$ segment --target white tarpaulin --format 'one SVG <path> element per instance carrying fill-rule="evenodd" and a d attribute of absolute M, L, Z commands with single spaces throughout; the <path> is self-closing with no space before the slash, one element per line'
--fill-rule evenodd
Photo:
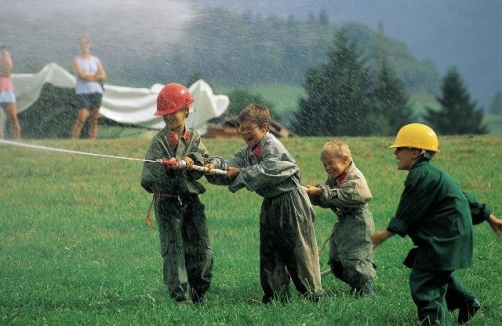
<path fill-rule="evenodd" d="M 162 118 L 152 114 L 156 111 L 156 100 L 158 94 L 164 85 L 155 83 L 151 88 L 134 88 L 105 84 L 105 90 L 100 111 L 101 115 L 109 119 L 120 123 L 155 129 L 162 129 L 165 125 Z M 39 72 L 35 74 L 13 74 L 12 78 L 15 88 L 18 106 L 18 113 L 28 110 L 37 100 L 45 83 L 48 83 L 56 87 L 75 88 L 76 84 L 76 78 L 57 64 L 51 63 L 46 66 Z M 193 110 L 187 120 L 187 126 L 205 135 L 208 121 L 223 114 L 229 105 L 229 98 L 225 95 L 214 95 L 212 89 L 204 80 L 200 79 L 188 88 L 195 100 L 192 106 Z M 0 123 L 5 123 L 5 117 L 1 117 Z"/>

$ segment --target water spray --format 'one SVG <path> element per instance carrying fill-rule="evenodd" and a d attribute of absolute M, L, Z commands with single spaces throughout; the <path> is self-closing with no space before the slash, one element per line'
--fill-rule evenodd
<path fill-rule="evenodd" d="M 20 142 L 11 141 L 0 139 L 0 143 L 15 146 L 41 150 L 60 152 L 71 154 L 75 154 L 82 155 L 98 157 L 110 158 L 124 160 L 137 161 L 161 164 L 168 167 L 182 169 L 187 169 L 194 170 L 202 172 L 208 172 L 212 174 L 225 175 L 227 174 L 227 171 L 218 169 L 209 169 L 203 166 L 194 165 L 188 168 L 186 161 L 182 160 L 160 158 L 160 159 L 153 160 L 134 158 L 119 156 L 100 154 L 79 151 L 55 148 L 24 143 Z"/>

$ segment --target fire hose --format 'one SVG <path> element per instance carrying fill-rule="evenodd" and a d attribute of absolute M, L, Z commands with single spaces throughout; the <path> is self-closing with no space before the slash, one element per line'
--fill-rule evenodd
<path fill-rule="evenodd" d="M 154 162 L 162 164 L 162 165 L 174 168 L 185 169 L 187 168 L 187 164 L 185 160 L 167 159 L 158 159 L 154 161 L 145 160 L 148 162 Z M 211 172 L 218 175 L 226 175 L 227 171 L 219 169 L 210 169 L 204 166 L 193 165 L 187 169 L 193 169 L 194 170 L 202 172 Z"/>
<path fill-rule="evenodd" d="M 33 149 L 50 151 L 61 152 L 71 154 L 75 154 L 98 157 L 111 158 L 116 159 L 138 161 L 154 163 L 158 163 L 167 166 L 175 168 L 187 168 L 187 164 L 185 160 L 165 159 L 161 159 L 151 160 L 118 156 L 92 153 L 72 150 L 56 148 L 49 147 L 25 143 L 0 139 L 0 144 L 4 144 Z M 190 169 L 195 170 L 203 172 L 208 172 L 210 171 L 207 167 L 194 165 L 189 168 Z M 210 170 L 215 174 L 221 175 L 225 175 L 227 172 L 223 170 L 217 169 Z"/>
<path fill-rule="evenodd" d="M 50 151 L 59 152 L 70 154 L 74 154 L 97 157 L 108 158 L 123 160 L 147 162 L 152 163 L 161 164 L 167 167 L 182 169 L 186 169 L 199 171 L 204 172 L 209 172 L 210 174 L 225 175 L 227 174 L 227 171 L 219 169 L 210 169 L 204 166 L 193 165 L 188 167 L 185 160 L 177 160 L 173 158 L 169 159 L 159 159 L 153 160 L 118 156 L 85 152 L 65 149 L 55 148 L 31 144 L 19 142 L 0 139 L 0 144 L 4 144 L 33 149 Z M 148 213 L 146 218 L 148 227 L 152 227 L 152 223 Z M 149 209 L 151 209 L 151 204 Z"/>

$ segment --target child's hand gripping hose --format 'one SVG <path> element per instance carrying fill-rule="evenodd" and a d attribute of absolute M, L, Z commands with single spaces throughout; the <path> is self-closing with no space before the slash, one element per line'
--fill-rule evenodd
<path fill-rule="evenodd" d="M 184 169 L 188 167 L 187 166 L 186 161 L 182 160 L 168 159 L 157 159 L 156 162 L 169 167 Z M 194 170 L 204 172 L 211 172 L 212 174 L 225 175 L 227 174 L 227 171 L 219 169 L 210 169 L 204 166 L 193 165 L 192 167 L 188 168 Z"/>
<path fill-rule="evenodd" d="M 165 166 L 173 168 L 182 169 L 187 169 L 187 164 L 185 160 L 177 160 L 173 158 L 169 159 L 158 159 L 153 162 L 159 163 Z M 192 165 L 189 169 L 204 172 L 209 174 L 226 175 L 227 171 L 219 169 L 210 169 L 204 166 Z M 153 204 L 153 199 L 146 215 L 146 224 L 150 229 L 153 225 L 150 215 L 151 208 Z"/>

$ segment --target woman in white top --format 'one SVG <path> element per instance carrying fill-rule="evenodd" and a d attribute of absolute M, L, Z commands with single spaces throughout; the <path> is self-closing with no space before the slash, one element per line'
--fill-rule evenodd
<path fill-rule="evenodd" d="M 4 44 L 0 42 L 0 107 L 3 107 L 7 116 L 7 121 L 9 122 L 10 132 L 10 136 L 15 139 L 21 139 L 21 129 L 17 114 L 17 110 L 16 97 L 14 91 L 14 86 L 11 79 L 11 74 L 13 67 L 12 59 Z M 0 121 L 0 140 L 4 137 L 3 125 Z"/>
<path fill-rule="evenodd" d="M 88 135 L 88 139 L 95 139 L 97 136 L 99 112 L 102 100 L 103 90 L 103 82 L 106 78 L 106 74 L 101 61 L 90 53 L 92 42 L 89 37 L 84 36 L 80 38 L 79 42 L 80 48 L 80 54 L 72 60 L 72 64 L 77 80 L 76 90 L 77 112 L 77 117 L 72 130 L 71 138 L 79 138 L 84 125 L 90 116 L 90 121 Z"/>

